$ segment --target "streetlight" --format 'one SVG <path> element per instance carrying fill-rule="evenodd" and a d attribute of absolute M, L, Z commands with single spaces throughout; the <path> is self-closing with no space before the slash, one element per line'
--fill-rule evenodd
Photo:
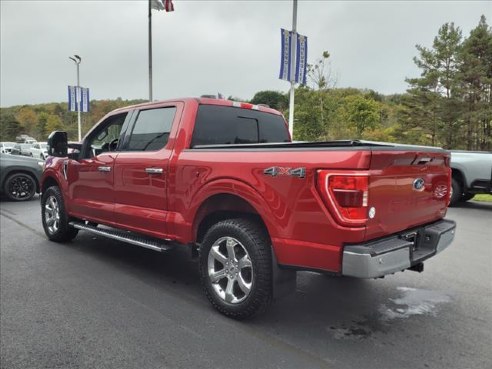
<path fill-rule="evenodd" d="M 78 115 L 78 137 L 79 143 L 81 140 L 81 109 L 80 102 L 81 98 L 80 83 L 79 66 L 81 62 L 81 57 L 78 55 L 73 55 L 73 57 L 71 56 L 68 58 L 75 62 L 76 66 L 77 74 L 77 78 L 76 99 L 76 103 Z"/>

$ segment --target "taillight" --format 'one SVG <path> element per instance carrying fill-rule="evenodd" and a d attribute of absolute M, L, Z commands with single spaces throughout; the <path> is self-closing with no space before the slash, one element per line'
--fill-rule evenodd
<path fill-rule="evenodd" d="M 357 226 L 364 226 L 368 218 L 368 190 L 369 178 L 367 174 L 336 174 L 327 170 L 318 170 L 318 188 L 323 199 L 328 207 L 334 214 L 339 222 L 344 225 Z"/>

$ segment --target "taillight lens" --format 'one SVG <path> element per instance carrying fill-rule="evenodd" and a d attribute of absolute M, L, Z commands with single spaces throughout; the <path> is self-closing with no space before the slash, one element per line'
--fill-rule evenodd
<path fill-rule="evenodd" d="M 369 179 L 367 174 L 351 174 L 353 175 L 338 174 L 325 170 L 318 170 L 318 187 L 325 202 L 329 209 L 333 211 L 339 222 L 345 225 L 358 226 L 364 226 L 368 218 L 368 189 Z"/>

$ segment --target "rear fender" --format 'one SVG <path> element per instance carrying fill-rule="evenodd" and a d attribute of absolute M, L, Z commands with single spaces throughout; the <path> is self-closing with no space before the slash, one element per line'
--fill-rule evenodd
<path fill-rule="evenodd" d="M 206 201 L 214 196 L 221 195 L 228 195 L 239 198 L 245 202 L 239 205 L 237 211 L 244 212 L 254 212 L 261 218 L 266 227 L 270 237 L 273 238 L 277 233 L 273 215 L 265 200 L 262 197 L 254 188 L 238 180 L 226 179 L 219 179 L 205 184 L 193 197 L 190 204 L 182 214 L 183 220 L 175 222 L 175 229 L 177 238 L 184 243 L 196 242 L 196 228 L 201 220 L 207 215 L 202 206 Z"/>

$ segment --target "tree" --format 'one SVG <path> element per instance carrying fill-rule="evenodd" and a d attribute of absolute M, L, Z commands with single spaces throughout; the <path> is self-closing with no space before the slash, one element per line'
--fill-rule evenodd
<path fill-rule="evenodd" d="M 335 80 L 332 75 L 331 66 L 329 60 L 331 54 L 327 51 L 323 51 L 322 56 L 316 60 L 314 64 L 307 64 L 307 75 L 308 79 L 313 85 L 312 89 L 322 90 L 326 90 L 329 88 L 334 87 L 335 83 Z"/>
<path fill-rule="evenodd" d="M 434 39 L 432 50 L 417 44 L 419 56 L 414 58 L 414 62 L 421 70 L 420 78 L 406 79 L 410 86 L 408 92 L 410 96 L 406 101 L 410 113 L 407 120 L 410 128 L 418 126 L 431 135 L 431 145 L 441 142 L 447 147 L 453 147 L 457 140 L 455 133 L 459 131 L 461 102 L 460 95 L 458 74 L 459 68 L 459 54 L 461 46 L 462 34 L 461 30 L 452 23 L 446 23 L 439 29 L 438 34 Z"/>
<path fill-rule="evenodd" d="M 49 132 L 55 131 L 58 130 L 63 130 L 64 128 L 64 126 L 60 118 L 56 115 L 49 115 L 47 118 L 46 127 L 46 131 Z"/>
<path fill-rule="evenodd" d="M 16 136 L 22 133 L 22 128 L 19 123 L 15 118 L 13 114 L 9 112 L 1 112 L 0 117 L 0 141 L 15 141 Z"/>
<path fill-rule="evenodd" d="M 469 150 L 473 149 L 488 150 L 492 150 L 492 35 L 492 31 L 487 24 L 485 16 L 483 14 L 477 27 L 471 31 L 470 36 L 464 41 L 460 56 L 461 61 L 460 70 L 460 79 L 463 97 L 465 106 L 464 119 L 466 123 L 466 148 Z"/>
<path fill-rule="evenodd" d="M 319 98 L 317 92 L 305 87 L 301 87 L 296 89 L 295 110 L 294 135 L 293 134 L 295 140 L 308 141 L 313 141 L 322 139 L 326 134 L 326 128 L 321 123 L 318 109 L 312 109 L 316 105 Z"/>
<path fill-rule="evenodd" d="M 288 99 L 286 95 L 280 92 L 269 90 L 260 91 L 255 94 L 250 103 L 255 104 L 266 104 L 272 108 L 284 112 L 288 107 Z"/>
<path fill-rule="evenodd" d="M 325 96 L 324 92 L 328 91 L 329 88 L 334 87 L 335 82 L 332 76 L 330 61 L 329 63 L 330 53 L 327 51 L 323 51 L 322 56 L 316 60 L 314 64 L 307 64 L 307 77 L 309 81 L 313 84 L 313 89 L 319 91 L 318 96 L 318 106 L 320 117 L 320 125 L 323 126 L 325 125 L 325 119 L 326 115 L 325 108 Z"/>
<path fill-rule="evenodd" d="M 380 122 L 380 108 L 378 102 L 361 95 L 353 95 L 345 97 L 341 108 L 341 115 L 346 123 L 354 129 L 356 134 L 356 138 L 362 138 L 363 133 L 367 130 L 376 128 Z"/>
<path fill-rule="evenodd" d="M 31 107 L 27 106 L 23 106 L 17 113 L 15 116 L 16 121 L 20 124 L 23 133 L 30 135 L 35 135 L 36 132 L 37 116 L 35 112 Z"/>

